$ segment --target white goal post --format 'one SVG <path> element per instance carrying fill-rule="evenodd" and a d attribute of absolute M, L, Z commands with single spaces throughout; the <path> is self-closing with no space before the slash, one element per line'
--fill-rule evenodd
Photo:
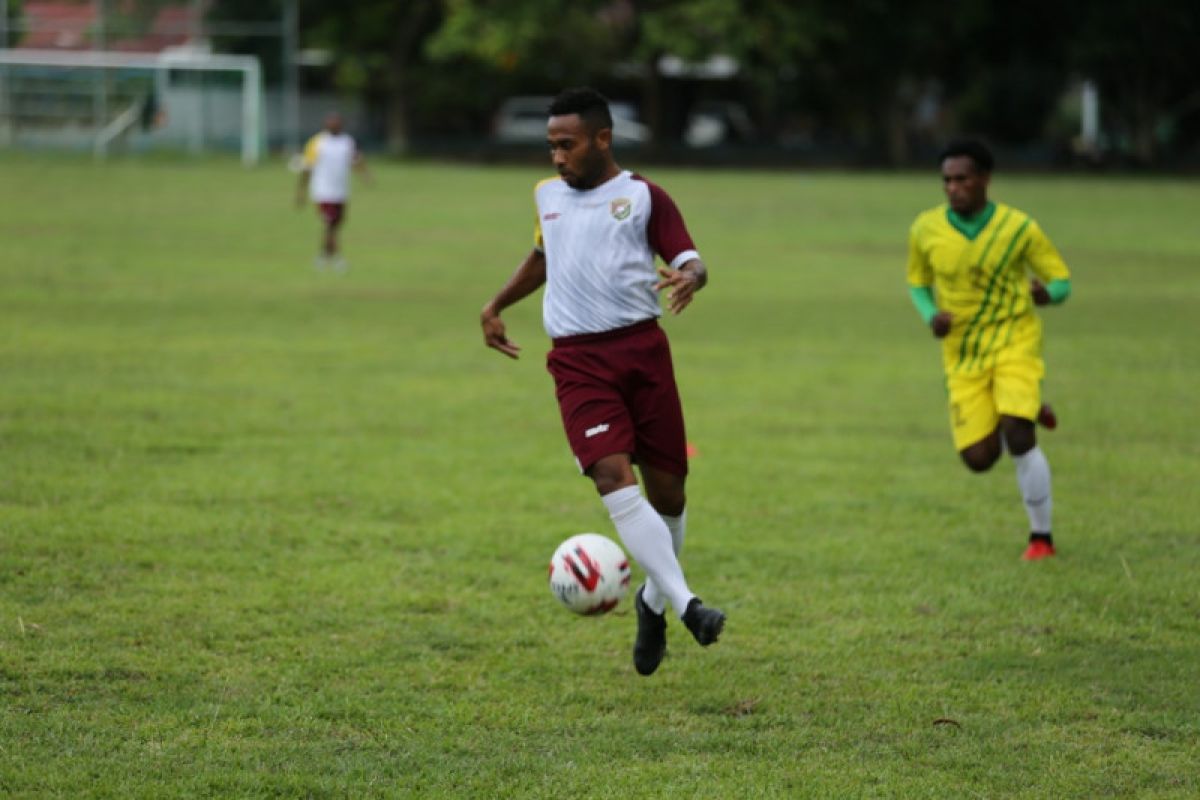
<path fill-rule="evenodd" d="M 154 75 L 157 83 L 169 72 L 186 71 L 240 74 L 242 83 L 241 104 L 241 160 L 246 165 L 257 164 L 262 155 L 264 135 L 262 71 L 258 58 L 253 56 L 188 52 L 168 52 L 161 54 L 132 54 L 102 51 L 76 51 L 0 49 L 0 73 L 6 67 L 36 67 L 93 70 L 103 73 L 118 70 L 143 70 Z M 136 108 L 125 108 L 112 119 L 101 118 L 94 133 L 93 148 L 98 157 L 104 157 L 111 142 L 138 118 Z M 0 117 L 11 107 L 11 97 L 0 96 Z M 10 88 L 4 75 L 0 74 L 0 95 L 6 95 Z M 0 124 L 11 121 L 0 118 Z"/>

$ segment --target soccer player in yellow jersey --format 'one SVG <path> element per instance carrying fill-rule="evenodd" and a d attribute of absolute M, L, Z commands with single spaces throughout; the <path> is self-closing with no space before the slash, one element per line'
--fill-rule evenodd
<path fill-rule="evenodd" d="M 1071 290 L 1069 270 L 1058 252 L 1034 220 L 1018 209 L 988 200 L 988 187 L 995 160 L 987 147 L 977 140 L 960 140 L 947 145 L 940 157 L 946 203 L 919 214 L 910 229 L 907 277 L 912 301 L 935 337 L 941 340 L 954 444 L 966 466 L 976 473 L 990 470 L 1006 447 L 1015 462 L 1019 488 L 1030 521 L 1031 535 L 1023 559 L 1036 560 L 1055 555 L 1051 531 L 1051 482 L 1049 464 L 1037 443 L 1035 422 L 1054 428 L 1054 413 L 1040 401 L 1040 383 L 1045 371 L 1041 354 L 1042 324 L 1033 307 L 1064 303 Z"/>

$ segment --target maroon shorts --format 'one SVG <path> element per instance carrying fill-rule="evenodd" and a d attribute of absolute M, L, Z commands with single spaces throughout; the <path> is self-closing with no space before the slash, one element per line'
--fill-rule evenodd
<path fill-rule="evenodd" d="M 319 214 L 328 225 L 338 225 L 344 220 L 346 209 L 346 203 L 334 202 L 319 202 L 317 206 Z"/>
<path fill-rule="evenodd" d="M 600 458 L 617 453 L 628 453 L 637 462 L 681 476 L 688 475 L 685 428 L 667 336 L 654 319 L 613 331 L 555 339 L 546 364 L 555 381 L 556 391 L 566 435 L 581 470 L 586 471 Z"/>

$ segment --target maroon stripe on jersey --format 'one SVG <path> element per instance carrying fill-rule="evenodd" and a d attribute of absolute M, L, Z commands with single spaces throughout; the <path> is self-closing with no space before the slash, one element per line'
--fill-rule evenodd
<path fill-rule="evenodd" d="M 661 187 L 639 175 L 633 173 L 632 178 L 645 183 L 648 188 L 651 200 L 651 212 L 647 227 L 647 239 L 650 246 L 668 265 L 681 253 L 695 248 L 681 213 L 672 198 Z"/>

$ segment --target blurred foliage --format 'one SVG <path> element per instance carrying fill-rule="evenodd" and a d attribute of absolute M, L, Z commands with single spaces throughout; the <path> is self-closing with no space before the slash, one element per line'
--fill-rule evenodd
<path fill-rule="evenodd" d="M 1073 66 L 1096 81 L 1102 97 L 1107 100 L 1106 121 L 1112 134 L 1124 139 L 1134 160 L 1150 164 L 1159 158 L 1173 128 L 1179 134 L 1191 126 L 1193 148 L 1200 128 L 1200 85 L 1195 78 L 1200 59 L 1200 5 L 1192 0 L 1154 0 L 1150 2 L 1112 0 L 1095 6 L 1080 4 L 1067 45 Z"/>
<path fill-rule="evenodd" d="M 717 101 L 742 105 L 756 124 L 759 144 L 795 143 L 814 148 L 841 147 L 867 161 L 902 163 L 925 157 L 935 142 L 958 130 L 982 133 L 1002 147 L 1068 150 L 1064 96 L 1084 78 L 1097 82 L 1108 145 L 1139 164 L 1200 151 L 1200 96 L 1194 80 L 1195 43 L 1200 40 L 1200 5 L 1193 0 L 1116 0 L 1103 4 L 987 0 L 951 6 L 932 0 L 915 0 L 902 6 L 884 0 L 435 0 L 356 0 L 335 4 L 314 0 L 299 0 L 302 47 L 327 49 L 335 59 L 329 74 L 339 90 L 363 95 L 386 116 L 389 144 L 400 149 L 410 136 L 484 134 L 491 114 L 508 94 L 547 94 L 567 85 L 588 83 L 623 98 L 637 99 L 659 145 L 679 142 L 690 110 L 700 103 Z M 210 19 L 279 21 L 283 0 L 214 0 Z M 718 55 L 734 59 L 738 74 L 728 79 L 662 73 L 661 58 L 668 55 L 694 66 Z M 226 50 L 260 53 L 271 80 L 280 61 L 279 41 L 249 38 L 220 42 Z"/>
<path fill-rule="evenodd" d="M 109 41 L 136 37 L 147 32 L 158 14 L 163 8 L 179 4 L 168 0 L 100 0 L 100 7 L 104 13 L 93 22 L 89 35 L 93 40 L 101 39 Z"/>
<path fill-rule="evenodd" d="M 8 47 L 13 45 L 19 38 L 18 34 L 15 29 L 21 22 L 23 18 L 22 8 L 23 4 L 23 0 L 8 0 L 7 4 L 6 25 L 5 31 L 6 35 L 6 41 L 0 41 L 0 47 Z"/>
<path fill-rule="evenodd" d="M 426 47 L 426 54 L 437 63 L 452 63 L 459 59 L 473 60 L 497 72 L 522 74 L 535 78 L 546 76 L 561 84 L 581 83 L 605 72 L 621 55 L 617 29 L 607 23 L 601 12 L 609 4 L 595 0 L 528 0 L 497 2 L 486 0 L 444 0 L 445 18 L 442 26 L 431 38 Z"/>

